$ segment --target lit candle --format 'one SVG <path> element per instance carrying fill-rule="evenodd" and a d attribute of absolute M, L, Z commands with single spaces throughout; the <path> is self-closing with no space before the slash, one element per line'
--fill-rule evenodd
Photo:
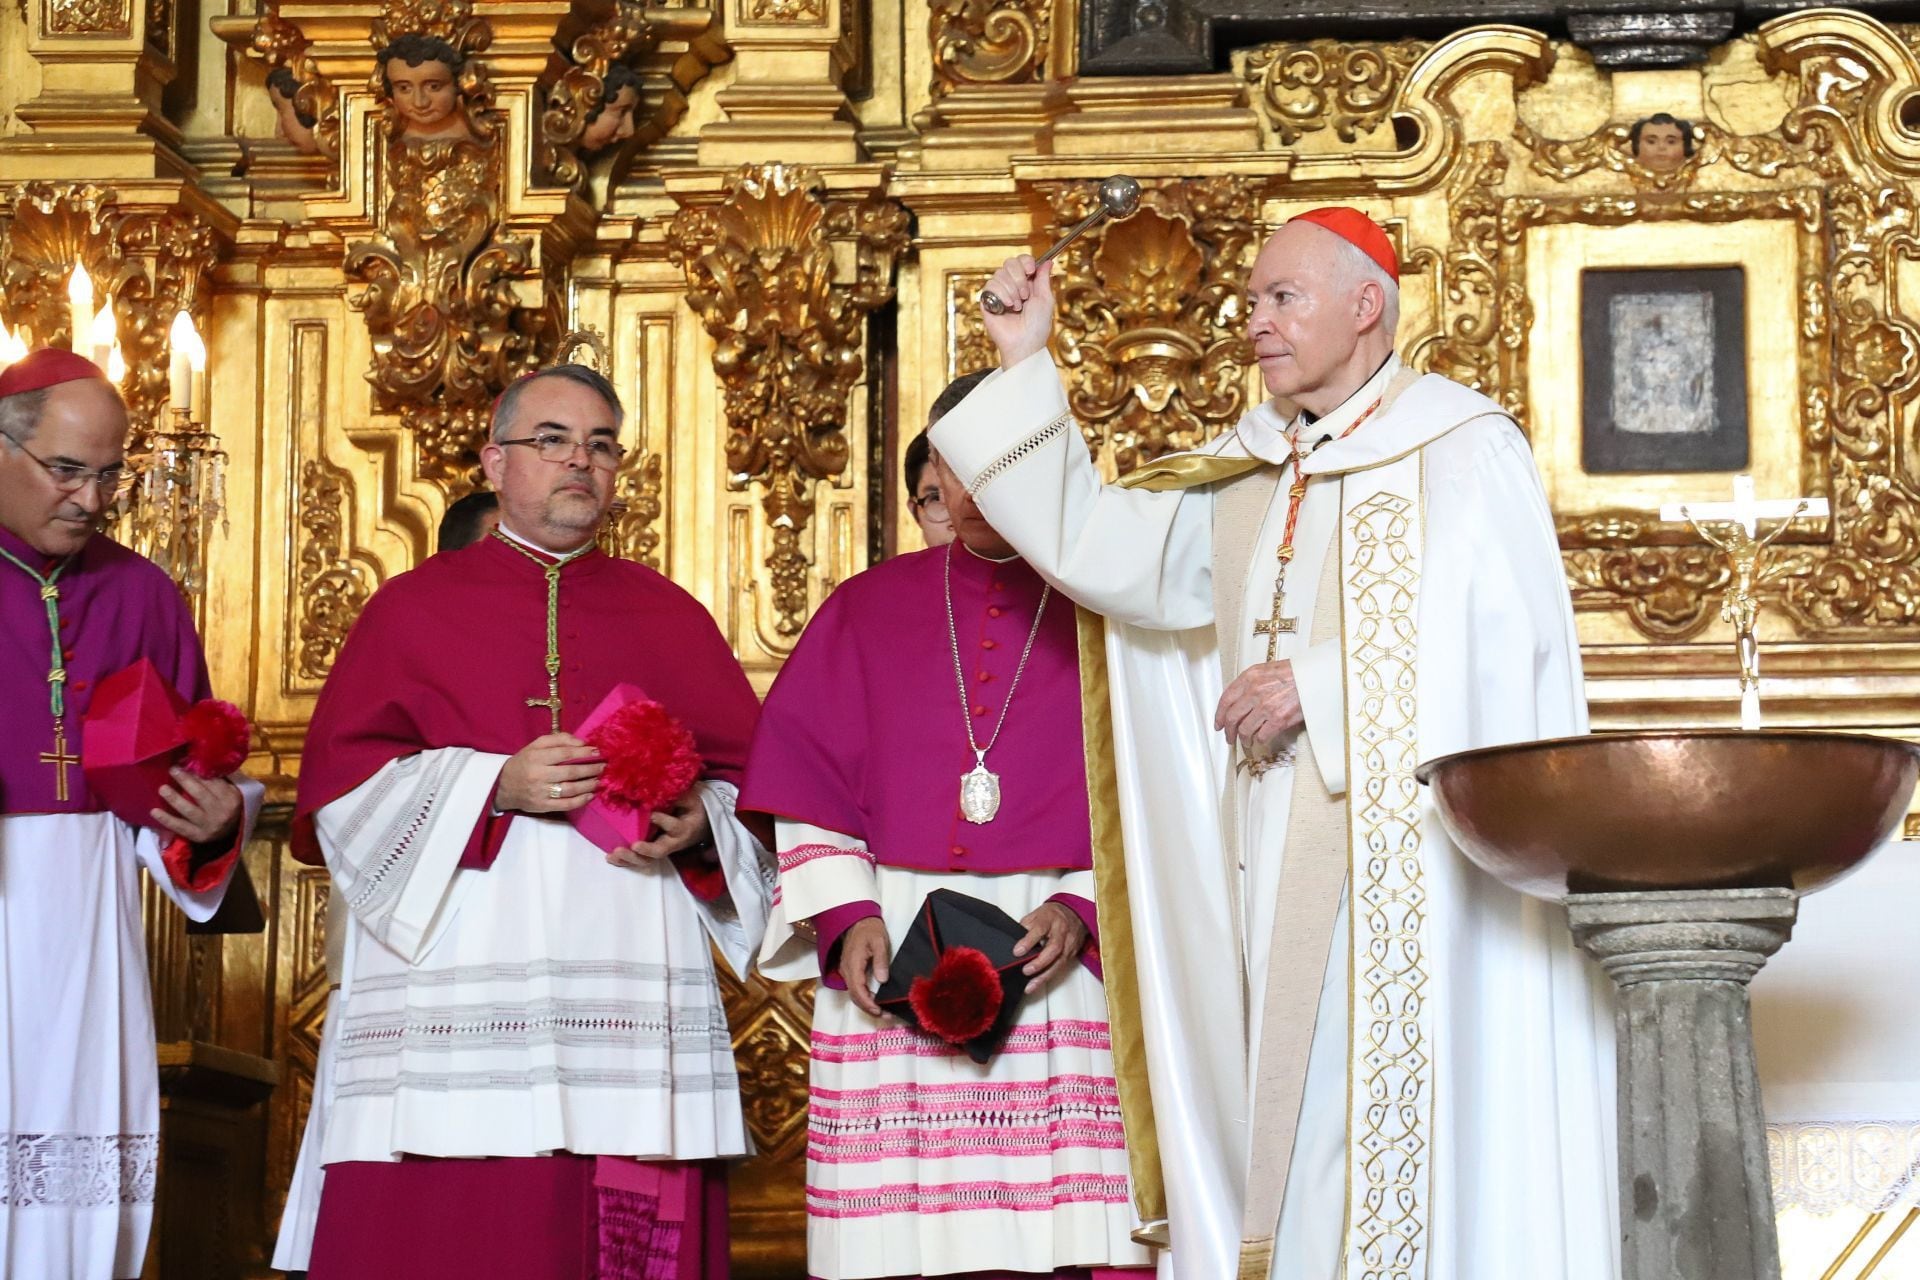
<path fill-rule="evenodd" d="M 188 356 L 190 371 L 189 420 L 203 425 L 207 420 L 207 374 L 208 352 L 189 317 L 186 331 L 189 339 Z"/>
<path fill-rule="evenodd" d="M 169 332 L 169 404 L 173 410 L 183 413 L 189 412 L 191 405 L 191 368 L 189 350 L 198 340 L 188 313 L 183 310 L 177 313 Z"/>
<path fill-rule="evenodd" d="M 116 340 L 108 351 L 104 367 L 108 378 L 116 387 L 124 382 L 127 370 L 122 351 Z"/>
<path fill-rule="evenodd" d="M 95 364 L 104 368 L 109 355 L 117 344 L 117 326 L 110 300 L 103 305 L 90 321 L 88 343 L 90 350 L 89 357 Z"/>
<path fill-rule="evenodd" d="M 23 358 L 27 353 L 27 348 L 23 339 L 7 328 L 4 323 L 0 321 L 0 369 Z"/>
<path fill-rule="evenodd" d="M 76 353 L 84 352 L 95 313 L 93 302 L 94 292 L 91 280 L 83 267 L 76 263 L 69 279 L 67 291 L 70 313 L 70 350 Z"/>

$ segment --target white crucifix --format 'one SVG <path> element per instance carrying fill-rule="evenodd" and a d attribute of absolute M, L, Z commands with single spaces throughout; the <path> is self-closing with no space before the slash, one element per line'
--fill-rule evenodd
<path fill-rule="evenodd" d="M 1728 556 L 1732 571 L 1720 616 L 1734 625 L 1740 663 L 1741 729 L 1756 730 L 1761 727 L 1759 692 L 1759 660 L 1756 637 L 1758 564 L 1764 548 L 1783 534 L 1796 516 L 1826 517 L 1830 506 L 1825 498 L 1799 498 L 1757 501 L 1751 475 L 1735 476 L 1732 503 L 1664 505 L 1660 512 L 1662 521 L 1687 521 L 1703 538 Z M 1764 518 L 1782 521 L 1764 537 L 1758 536 L 1758 522 Z M 1726 530 L 1719 535 L 1710 530 L 1708 525 L 1718 525 Z"/>

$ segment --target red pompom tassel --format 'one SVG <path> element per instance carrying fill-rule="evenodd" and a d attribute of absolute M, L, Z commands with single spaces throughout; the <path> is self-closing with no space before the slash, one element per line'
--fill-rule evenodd
<path fill-rule="evenodd" d="M 908 992 L 909 1003 L 923 1029 L 949 1043 L 958 1045 L 991 1029 L 1000 1011 L 1004 995 L 999 975 L 989 958 L 976 948 L 960 946 L 944 950 L 931 975 L 914 980 Z"/>
<path fill-rule="evenodd" d="M 694 736 L 658 702 L 636 701 L 619 708 L 587 736 L 587 741 L 597 749 L 607 764 L 600 781 L 600 795 L 606 800 L 647 814 L 664 808 L 687 793 L 698 778 L 702 762 Z"/>
<path fill-rule="evenodd" d="M 237 771 L 247 758 L 250 748 L 250 727 L 244 714 L 231 702 L 209 698 L 195 703 L 182 714 L 179 722 L 181 732 L 187 743 L 187 752 L 183 765 L 186 770 L 202 778 L 224 778 Z"/>

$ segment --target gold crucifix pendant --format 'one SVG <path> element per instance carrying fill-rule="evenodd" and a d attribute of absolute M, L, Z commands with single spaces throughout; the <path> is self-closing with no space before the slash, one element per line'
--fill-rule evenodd
<path fill-rule="evenodd" d="M 41 753 L 38 758 L 41 763 L 52 765 L 56 770 L 56 798 L 59 803 L 65 803 L 70 800 L 67 773 L 69 767 L 80 763 L 80 757 L 69 753 L 62 723 L 56 719 L 54 727 L 53 747 L 51 752 Z"/>
<path fill-rule="evenodd" d="M 1254 629 L 1256 634 L 1267 637 L 1267 650 L 1266 661 L 1271 662 L 1276 659 L 1278 637 L 1283 634 L 1291 634 L 1297 631 L 1298 619 L 1282 615 L 1283 584 L 1277 584 L 1270 617 L 1257 621 Z"/>
<path fill-rule="evenodd" d="M 557 694 L 557 690 L 552 690 L 549 697 L 544 699 L 527 699 L 525 704 L 531 707 L 544 707 L 548 709 L 550 720 L 550 733 L 556 734 L 560 732 L 560 717 L 562 704 Z"/>

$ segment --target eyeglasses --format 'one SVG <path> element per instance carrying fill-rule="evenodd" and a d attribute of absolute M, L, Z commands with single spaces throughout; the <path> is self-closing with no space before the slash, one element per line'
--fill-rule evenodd
<path fill-rule="evenodd" d="M 617 468 L 626 451 L 624 447 L 609 439 L 600 438 L 578 441 L 559 431 L 542 431 L 528 437 L 495 441 L 501 445 L 531 446 L 540 460 L 551 463 L 566 463 L 572 460 L 578 450 L 584 449 L 591 465 L 597 469 L 610 470 Z"/>
<path fill-rule="evenodd" d="M 51 476 L 57 490 L 64 494 L 76 493 L 90 483 L 96 487 L 105 501 L 112 502 L 124 491 L 132 477 L 124 466 L 118 464 L 97 470 L 66 462 L 49 462 L 28 449 L 24 443 L 7 436 L 7 442 L 38 464 Z"/>
<path fill-rule="evenodd" d="M 949 511 L 942 497 L 937 494 L 923 496 L 910 496 L 908 502 L 910 507 L 926 518 L 938 522 L 945 522 L 949 520 Z"/>

